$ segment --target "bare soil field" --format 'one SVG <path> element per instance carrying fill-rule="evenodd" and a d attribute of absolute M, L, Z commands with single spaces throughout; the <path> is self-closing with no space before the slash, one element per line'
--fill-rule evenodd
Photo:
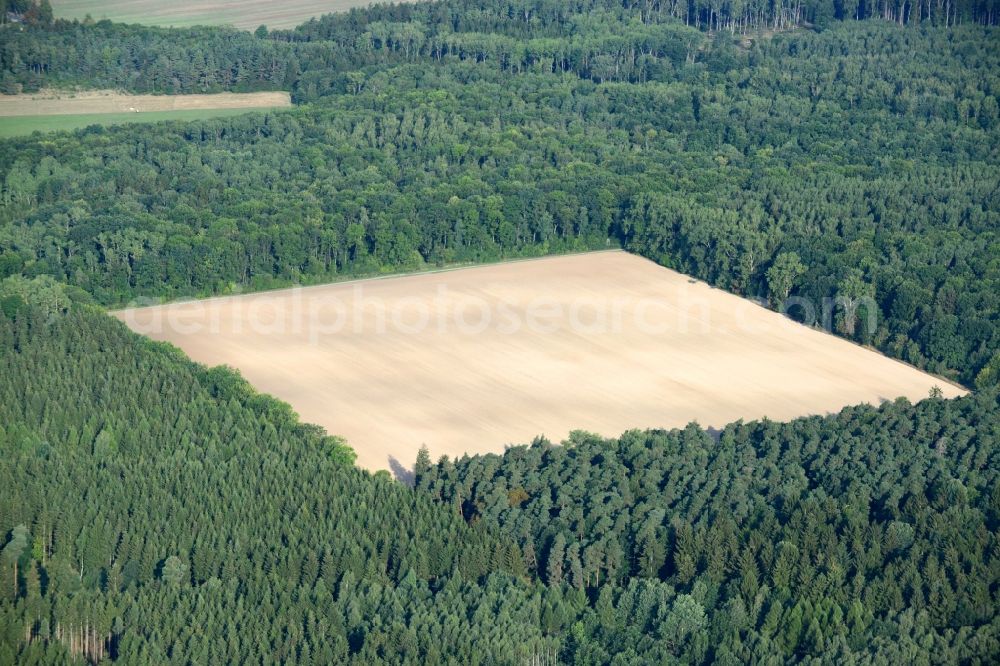
<path fill-rule="evenodd" d="M 291 28 L 304 22 L 314 16 L 375 4 L 369 0 L 233 0 L 185 0 L 169 3 L 158 0 L 51 0 L 57 18 L 82 19 L 89 14 L 94 20 L 108 19 L 118 22 L 180 27 L 195 25 L 228 25 L 251 30 L 263 24 L 271 28 Z"/>
<path fill-rule="evenodd" d="M 615 251 L 551 258 L 130 309 L 113 313 L 136 331 L 175 344 L 200 363 L 237 367 L 256 388 L 289 402 L 303 418 L 347 439 L 358 454 L 358 464 L 370 469 L 411 468 L 420 445 L 426 444 L 433 456 L 502 451 L 507 443 L 527 443 L 539 434 L 558 441 L 577 428 L 613 437 L 630 428 L 676 428 L 694 421 L 714 428 L 739 419 L 787 420 L 803 415 L 835 412 L 849 404 L 925 398 L 936 385 L 950 398 L 966 391 L 872 351 L 795 322 L 758 305 L 632 255 Z"/>
<path fill-rule="evenodd" d="M 190 110 L 285 108 L 291 106 L 290 94 L 285 92 L 229 93 L 184 95 L 133 95 L 104 90 L 79 92 L 45 91 L 33 94 L 0 95 L 0 117 L 21 116 L 68 115 L 132 112 L 136 113 Z"/>

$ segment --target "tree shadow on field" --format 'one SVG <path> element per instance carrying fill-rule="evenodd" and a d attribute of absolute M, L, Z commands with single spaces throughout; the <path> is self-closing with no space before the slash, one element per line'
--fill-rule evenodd
<path fill-rule="evenodd" d="M 389 466 L 392 473 L 396 480 L 403 483 L 408 486 L 412 487 L 415 482 L 415 475 L 413 469 L 405 467 L 399 460 L 392 456 L 388 456 L 388 460 Z"/>

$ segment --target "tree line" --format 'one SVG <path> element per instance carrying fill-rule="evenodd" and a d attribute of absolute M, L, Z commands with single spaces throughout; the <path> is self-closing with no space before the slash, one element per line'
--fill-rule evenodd
<path fill-rule="evenodd" d="M 287 405 L 255 392 L 232 370 L 197 366 L 172 347 L 140 337 L 90 304 L 90 295 L 39 276 L 0 284 L 0 659 L 5 663 L 437 663 L 773 662 L 823 657 L 843 663 L 891 664 L 929 654 L 934 662 L 994 661 L 1000 654 L 996 616 L 999 569 L 998 393 L 850 408 L 834 416 L 734 424 L 715 434 L 700 428 L 626 433 L 615 440 L 577 432 L 560 447 L 541 440 L 505 453 L 431 462 L 425 451 L 417 457 L 415 489 L 355 468 L 343 442 L 297 420 Z"/>
<path fill-rule="evenodd" d="M 891 0 L 778 0 L 740 0 L 680 2 L 676 0 L 584 0 L 568 3 L 551 0 L 502 0 L 498 2 L 479 0 L 451 0 L 447 2 L 381 4 L 375 7 L 321 16 L 290 30 L 273 31 L 271 37 L 294 40 L 350 41 L 377 23 L 407 23 L 424 26 L 419 33 L 499 33 L 520 37 L 538 37 L 570 34 L 578 22 L 589 16 L 607 14 L 620 23 L 636 22 L 648 25 L 668 23 L 682 24 L 707 31 L 720 31 L 744 35 L 756 31 L 781 29 L 804 24 L 825 26 L 837 21 L 880 19 L 901 24 L 948 26 L 962 23 L 997 24 L 998 6 L 989 0 L 969 0 L 962 2 Z"/>
<path fill-rule="evenodd" d="M 120 87 L 135 92 L 182 93 L 290 89 L 298 103 L 337 93 L 352 80 L 344 75 L 391 62 L 432 61 L 445 58 L 470 59 L 514 72 L 529 70 L 571 72 L 596 80 L 644 80 L 669 63 L 696 61 L 703 50 L 705 33 L 750 44 L 772 32 L 804 26 L 823 28 L 857 20 L 877 20 L 917 26 L 996 25 L 1000 17 L 997 0 L 809 0 L 698 2 L 597 0 L 569 4 L 555 1 L 509 0 L 499 3 L 474 0 L 388 4 L 315 18 L 294 29 L 270 31 L 264 26 L 252 33 L 222 28 L 165 29 L 100 22 L 54 20 L 47 0 L 40 6 L 24 0 L 5 0 L 17 23 L 8 25 L 0 42 L 0 93 L 33 92 L 44 86 Z"/>
<path fill-rule="evenodd" d="M 416 467 L 417 489 L 464 516 L 470 524 L 498 526 L 519 538 L 528 571 L 550 585 L 578 590 L 593 601 L 567 648 L 568 663 L 611 663 L 614 658 L 729 663 L 782 662 L 823 656 L 841 663 L 899 663 L 917 652 L 937 663 L 991 660 L 1000 649 L 996 617 L 1000 551 L 996 528 L 1000 512 L 997 436 L 998 396 L 996 390 L 956 401 L 930 399 L 913 406 L 905 401 L 845 409 L 836 416 L 803 418 L 785 425 L 766 421 L 732 424 L 715 435 L 693 424 L 682 430 L 629 432 L 614 440 L 578 431 L 559 447 L 541 439 L 528 446 L 511 447 L 502 455 L 481 455 L 432 463 L 423 451 Z M 615 610 L 613 590 L 622 590 Z"/>
<path fill-rule="evenodd" d="M 9 280 L 0 291 L 0 451 L 0 565 L 0 660 L 4 663 L 64 663 L 69 659 L 121 660 L 127 663 L 261 663 L 266 662 L 371 663 L 377 656 L 399 664 L 447 650 L 447 658 L 480 664 L 484 654 L 510 663 L 525 646 L 542 650 L 550 643 L 534 623 L 519 619 L 541 612 L 540 592 L 522 581 L 520 551 L 493 529 L 467 527 L 462 519 L 383 474 L 372 475 L 353 467 L 353 451 L 315 427 L 300 423 L 287 405 L 255 392 L 230 369 L 197 367 L 176 349 L 137 336 L 93 306 L 85 293 L 68 291 L 53 281 L 39 277 L 27 284 Z"/>
<path fill-rule="evenodd" d="M 378 7 L 315 20 L 293 31 L 177 30 L 40 20 L 25 7 L 21 22 L 0 26 L 0 83 L 8 93 L 47 85 L 113 87 L 156 92 L 291 89 L 300 108 L 231 118 L 85 130 L 4 140 L 0 161 L 0 663 L 515 663 L 783 662 L 817 658 L 839 663 L 992 662 L 1000 659 L 997 443 L 1000 370 L 998 196 L 1000 50 L 989 3 L 833 4 L 834 18 L 882 16 L 898 21 L 824 21 L 818 4 L 702 5 L 652 2 L 453 2 Z M 968 398 L 854 407 L 830 417 L 631 433 L 612 439 L 577 432 L 563 447 L 542 440 L 498 455 L 416 462 L 416 489 L 353 468 L 350 444 L 299 421 L 288 405 L 257 393 L 232 370 L 194 365 L 175 349 L 137 337 L 98 309 L 143 296 L 176 298 L 617 245 L 739 294 L 781 301 L 838 297 L 877 308 L 874 326 L 846 306 L 831 313 L 835 332 L 980 389 Z M 780 31 L 805 20 L 818 29 Z"/>
<path fill-rule="evenodd" d="M 840 306 L 826 317 L 830 330 L 970 385 L 990 386 L 1000 379 L 997 237 L 1000 181 L 995 152 L 999 131 L 996 32 L 979 27 L 918 31 L 868 22 L 815 33 L 784 34 L 746 50 L 717 40 L 691 64 L 682 56 L 641 83 L 594 80 L 544 71 L 511 71 L 487 62 L 446 58 L 433 65 L 393 63 L 340 76 L 341 93 L 293 111 L 196 122 L 84 130 L 79 133 L 7 140 L 0 162 L 0 275 L 52 275 L 88 290 L 104 304 L 121 304 L 137 296 L 195 296 L 439 265 L 618 245 L 742 295 L 768 297 L 776 307 L 788 296 L 806 298 L 818 311 L 823 298 L 875 301 L 874 327 L 866 313 Z"/>

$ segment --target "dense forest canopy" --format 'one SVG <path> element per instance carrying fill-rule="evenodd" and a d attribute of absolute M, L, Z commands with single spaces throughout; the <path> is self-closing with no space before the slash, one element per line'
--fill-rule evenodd
<path fill-rule="evenodd" d="M 254 33 L 215 27 L 171 29 L 59 20 L 25 0 L 3 0 L 20 10 L 23 21 L 6 29 L 0 42 L 0 92 L 33 91 L 44 85 L 74 85 L 172 93 L 232 90 L 293 89 L 297 102 L 340 91 L 356 79 L 356 71 L 393 63 L 455 59 L 488 63 L 508 71 L 571 72 L 599 80 L 620 79 L 634 80 L 656 63 L 697 60 L 705 34 L 748 42 L 801 26 L 822 28 L 873 18 L 921 30 L 960 25 L 995 26 L 1000 19 L 1000 0 L 877 0 L 745 1 L 729 2 L 634 0 L 506 0 L 499 2 L 468 0 L 384 4 L 316 18 L 292 30 L 268 32 L 265 26 Z"/>
<path fill-rule="evenodd" d="M 55 81 L 68 74 L 106 86 L 105 71 L 142 73 L 117 84 L 159 89 L 151 62 L 209 69 L 168 75 L 185 87 L 225 63 L 231 76 L 213 79 L 208 89 L 240 89 L 270 72 L 310 103 L 292 112 L 8 140 L 0 157 L 0 275 L 53 275 L 116 305 L 139 295 L 186 296 L 441 264 L 619 245 L 744 296 L 873 299 L 875 327 L 860 325 L 847 312 L 834 313 L 828 324 L 834 331 L 969 385 L 994 385 L 1000 379 L 998 253 L 1000 41 L 994 28 L 969 26 L 929 29 L 851 21 L 820 33 L 803 30 L 756 41 L 747 49 L 726 34 L 712 38 L 675 23 L 637 29 L 653 29 L 662 44 L 650 51 L 622 49 L 609 15 L 587 15 L 589 32 L 572 32 L 573 48 L 538 68 L 529 48 L 516 59 L 309 42 L 317 66 L 303 66 L 304 60 L 281 61 L 279 43 L 236 31 L 199 29 L 173 32 L 100 24 L 23 32 L 28 43 L 48 48 L 68 59 L 51 70 Z M 114 42 L 121 51 L 136 52 L 121 35 L 135 34 L 151 52 L 125 66 L 107 45 L 93 67 L 60 40 L 84 47 Z M 161 49 L 204 49 L 198 58 L 173 57 Z M 363 69 L 339 70 L 341 48 Z"/>
<path fill-rule="evenodd" d="M 76 305 L 55 284 L 31 284 L 30 306 L 9 286 L 0 321 L 0 448 L 0 523 L 16 535 L 3 550 L 0 663 L 56 662 L 67 654 L 119 658 L 128 663 L 254 663 L 311 657 L 319 663 L 372 662 L 374 655 L 426 655 L 446 641 L 453 657 L 470 662 L 476 650 L 509 660 L 518 648 L 546 645 L 538 627 L 487 611 L 503 602 L 508 613 L 530 613 L 539 605 L 538 591 L 516 582 L 521 554 L 488 529 L 467 529 L 461 518 L 382 474 L 374 476 L 353 467 L 351 454 L 339 441 L 297 421 L 288 406 L 254 392 L 230 370 L 198 368 L 177 351 L 135 335 L 99 311 Z M 491 613 L 492 623 L 480 622 L 475 613 Z M 17 535 L 22 524 L 27 531 L 23 548 Z"/>
<path fill-rule="evenodd" d="M 630 432 L 613 441 L 578 432 L 560 447 L 543 440 L 496 455 L 484 455 L 431 465 L 425 457 L 417 467 L 417 486 L 476 525 L 500 526 L 521 538 L 528 570 L 546 582 L 584 591 L 642 583 L 669 595 L 690 596 L 706 616 L 685 651 L 713 649 L 715 658 L 728 663 L 751 663 L 763 653 L 790 656 L 836 654 L 839 663 L 871 647 L 902 664 L 909 640 L 933 651 L 935 659 L 959 664 L 997 649 L 996 582 L 1000 573 L 1000 549 L 996 529 L 1000 508 L 997 397 L 995 393 L 956 401 L 932 400 L 913 406 L 905 402 L 847 409 L 834 417 L 805 418 L 783 425 L 765 421 L 730 425 L 715 436 L 696 426 L 668 432 Z M 585 634 L 597 636 L 600 647 L 583 643 L 578 650 L 592 663 L 605 663 L 614 653 L 649 644 L 641 629 L 587 616 Z M 878 635 L 892 625 L 908 637 L 890 648 Z M 670 632 L 660 625 L 660 638 L 670 642 Z"/>
<path fill-rule="evenodd" d="M 850 408 L 835 416 L 732 425 L 716 436 L 694 426 L 672 432 L 630 432 L 613 441 L 578 432 L 561 448 L 542 441 L 504 454 L 417 464 L 417 490 L 354 468 L 342 443 L 296 421 L 286 405 L 255 393 L 232 371 L 197 367 L 175 350 L 139 337 L 46 277 L 28 284 L 7 280 L 0 304 L 0 517 L 5 533 L 0 571 L 0 662 L 61 663 L 70 656 L 138 663 L 523 663 L 539 655 L 579 664 L 766 660 L 772 662 L 823 655 L 842 663 L 898 663 L 924 653 L 938 663 L 989 661 L 999 656 L 1000 502 L 1000 407 L 996 390 L 957 400 Z"/>
<path fill-rule="evenodd" d="M 996 1 L 719 2 L 466 0 L 380 6 L 315 19 L 294 30 L 164 29 L 54 19 L 44 3 L 4 0 L 0 13 L 0 93 L 30 92 L 49 85 L 171 93 L 288 89 L 299 108 L 230 118 L 35 135 L 0 144 L 0 664 L 116 660 L 126 663 L 780 663 L 816 658 L 833 663 L 991 663 L 1000 660 L 1000 395 L 1000 38 Z M 980 389 L 968 398 L 850 408 L 832 416 L 671 431 L 629 432 L 614 440 L 578 432 L 562 447 L 541 441 L 497 455 L 438 461 L 418 457 L 416 489 L 353 468 L 350 444 L 299 421 L 287 405 L 258 394 L 231 370 L 199 367 L 171 348 L 137 337 L 99 310 L 142 296 L 197 296 L 433 266 L 612 246 L 628 249 L 743 296 L 872 299 L 876 325 L 838 309 L 828 324 L 839 334 Z"/>

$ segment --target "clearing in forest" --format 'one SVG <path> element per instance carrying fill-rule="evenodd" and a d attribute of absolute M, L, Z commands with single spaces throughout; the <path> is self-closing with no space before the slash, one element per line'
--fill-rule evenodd
<path fill-rule="evenodd" d="M 558 441 L 576 428 L 614 436 L 629 428 L 676 428 L 694 421 L 714 428 L 739 419 L 779 419 L 834 412 L 849 404 L 923 398 L 937 385 L 948 398 L 965 392 L 960 388 L 870 350 L 800 324 L 756 304 L 624 252 L 613 251 L 550 258 L 129 309 L 114 313 L 134 330 L 173 343 L 202 364 L 235 366 L 256 388 L 289 402 L 303 418 L 347 439 L 358 454 L 358 464 L 370 469 L 410 468 L 422 443 L 433 456 L 503 451 L 505 444 L 529 442 L 539 434 Z"/>
<path fill-rule="evenodd" d="M 366 7 L 375 3 L 369 0 L 270 0 L 184 0 L 168 3 L 157 0 L 51 0 L 56 18 L 83 19 L 89 14 L 94 20 L 108 19 L 118 22 L 170 27 L 184 27 L 196 25 L 232 25 L 239 28 L 252 30 L 261 25 L 271 28 L 291 28 L 308 20 L 312 17 L 334 12 L 345 11 L 355 7 Z"/>
<path fill-rule="evenodd" d="M 138 113 L 191 110 L 282 108 L 292 106 L 289 93 L 280 91 L 274 92 L 169 95 L 135 95 L 106 90 L 73 92 L 61 91 L 42 91 L 34 94 L 0 95 L 0 116 L 63 115 L 118 113 Z"/>
<path fill-rule="evenodd" d="M 95 124 L 110 125 L 128 122 L 153 122 L 163 120 L 192 120 L 240 114 L 249 111 L 291 107 L 290 93 L 284 92 L 231 93 L 178 95 L 133 95 L 107 91 L 91 91 L 75 92 L 43 91 L 36 94 L 0 95 L 0 137 L 26 135 L 34 131 L 74 129 Z"/>

